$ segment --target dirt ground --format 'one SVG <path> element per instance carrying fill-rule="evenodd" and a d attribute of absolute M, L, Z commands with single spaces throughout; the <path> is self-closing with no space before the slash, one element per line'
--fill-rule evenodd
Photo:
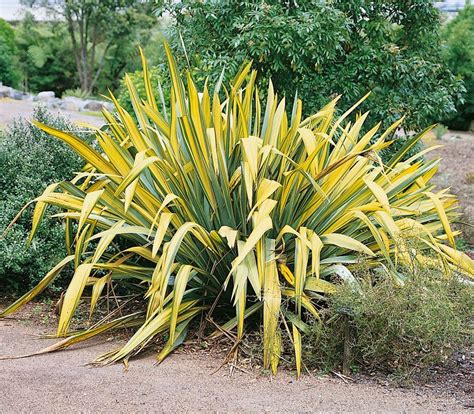
<path fill-rule="evenodd" d="M 158 366 L 154 366 L 155 359 L 150 355 L 130 361 L 128 372 L 120 364 L 99 368 L 85 366 L 101 353 L 119 346 L 121 342 L 114 337 L 93 341 L 61 352 L 22 359 L 0 361 L 0 413 L 29 412 L 151 412 L 195 412 L 199 411 L 226 412 L 433 412 L 461 412 L 467 407 L 453 395 L 428 388 L 402 389 L 368 383 L 353 383 L 330 377 L 316 377 L 305 375 L 298 380 L 289 372 L 280 372 L 274 379 L 257 371 L 240 372 L 236 369 L 231 377 L 227 366 L 214 373 L 223 360 L 211 354 L 187 349 L 177 352 Z M 0 319 L 0 355 L 4 356 L 36 351 L 52 343 L 52 340 L 38 339 L 38 335 L 52 329 L 50 324 L 33 323 L 20 314 L 19 318 Z"/>
<path fill-rule="evenodd" d="M 31 119 L 34 107 L 38 103 L 27 101 L 19 101 L 7 98 L 0 98 L 0 129 L 1 129 L 8 125 L 12 124 L 14 119 L 21 117 Z M 51 109 L 51 113 L 60 113 L 70 118 L 73 122 L 78 121 L 85 122 L 98 127 L 102 126 L 103 124 L 102 118 L 98 116 L 92 116 L 87 113 L 64 111 L 57 109 Z"/>

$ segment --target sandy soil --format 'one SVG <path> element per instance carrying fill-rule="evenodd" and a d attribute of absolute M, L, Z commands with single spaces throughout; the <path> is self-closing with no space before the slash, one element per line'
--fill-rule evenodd
<path fill-rule="evenodd" d="M 8 125 L 12 124 L 13 120 L 20 117 L 24 117 L 30 119 L 33 113 L 34 106 L 38 103 L 27 101 L 19 101 L 6 98 L 0 98 L 0 129 Z M 103 125 L 102 117 L 97 116 L 93 116 L 79 112 L 64 111 L 57 109 L 51 109 L 51 113 L 60 113 L 70 118 L 73 122 L 77 121 L 86 122 L 92 125 L 99 127 Z"/>
<path fill-rule="evenodd" d="M 281 372 L 273 379 L 258 372 L 236 372 L 230 377 L 228 366 L 213 374 L 223 360 L 202 352 L 185 349 L 173 355 L 158 366 L 154 366 L 154 359 L 151 355 L 132 360 L 127 371 L 119 364 L 101 368 L 94 368 L 85 365 L 101 353 L 118 346 L 117 339 L 110 338 L 106 341 L 101 338 L 70 350 L 24 359 L 0 361 L 0 413 L 27 412 L 148 412 L 152 411 L 169 412 L 195 411 L 244 412 L 431 412 L 437 411 L 460 412 L 466 407 L 453 397 L 427 388 L 407 390 L 365 383 L 347 383 L 331 377 L 313 377 L 306 375 L 298 381 L 290 372 Z M 44 333 L 44 326 L 26 319 L 0 319 L 0 356 L 36 351 L 53 342 L 34 336 Z"/>

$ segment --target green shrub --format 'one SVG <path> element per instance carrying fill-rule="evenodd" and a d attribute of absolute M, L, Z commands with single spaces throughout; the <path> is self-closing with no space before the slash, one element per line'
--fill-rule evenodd
<path fill-rule="evenodd" d="M 393 379 L 406 380 L 417 374 L 422 373 L 435 364 L 445 362 L 452 353 L 472 339 L 472 329 L 469 334 L 470 319 L 474 312 L 474 304 L 472 300 L 474 288 L 455 279 L 446 279 L 437 274 L 422 272 L 407 279 L 405 285 L 401 286 L 388 279 L 374 281 L 370 278 L 366 279 L 359 290 L 347 285 L 341 286 L 330 300 L 327 312 L 328 323 L 323 325 L 316 323 L 312 325 L 306 342 L 307 363 L 323 370 L 335 369 L 342 364 L 345 337 L 344 325 L 349 318 L 351 332 L 349 343 L 351 344 L 353 360 L 352 368 L 367 371 L 377 371 L 392 374 Z"/>
<path fill-rule="evenodd" d="M 169 97 L 170 83 L 168 75 L 166 73 L 166 69 L 163 65 L 151 66 L 149 70 L 152 88 L 155 93 L 155 98 L 157 102 L 161 102 L 159 90 L 159 84 L 161 84 L 162 91 L 164 96 L 165 102 L 169 102 Z M 117 94 L 117 99 L 121 106 L 133 115 L 133 109 L 127 85 L 126 78 L 123 78 L 120 84 L 120 87 Z M 145 99 L 146 95 L 142 70 L 138 70 L 128 75 L 136 90 L 138 95 L 141 99 Z"/>
<path fill-rule="evenodd" d="M 433 131 L 435 135 L 436 139 L 441 140 L 446 133 L 447 133 L 448 129 L 445 125 L 439 124 L 434 128 L 433 127 Z"/>
<path fill-rule="evenodd" d="M 75 172 L 82 168 L 82 160 L 64 144 L 45 133 L 25 120 L 21 120 L 16 122 L 0 136 L 0 200 L 0 235 L 22 207 L 29 201 L 40 194 L 45 187 L 51 183 L 71 178 Z M 64 245 L 64 232 L 60 222 L 51 218 L 46 218 L 40 229 L 39 236 L 28 247 L 27 242 L 28 234 L 31 228 L 31 208 L 12 228 L 4 237 L 0 237 L 0 291 L 23 291 L 36 284 L 53 265 L 66 253 Z M 42 107 L 36 107 L 34 117 L 51 126 L 68 130 L 78 130 L 75 126 L 63 118 L 54 116 Z M 82 132 L 78 134 L 86 139 L 87 135 Z M 56 287 L 62 282 L 58 281 Z"/>
<path fill-rule="evenodd" d="M 446 122 L 451 129 L 468 130 L 474 119 L 474 7 L 470 4 L 466 4 L 465 8 L 459 12 L 455 19 L 448 23 L 443 33 L 444 42 L 443 55 L 445 62 L 452 72 L 457 75 L 463 80 L 466 90 L 464 96 L 464 102 L 457 105 L 457 114 Z"/>
<path fill-rule="evenodd" d="M 65 90 L 62 94 L 62 98 L 67 97 L 75 97 L 83 99 L 88 98 L 89 95 L 85 92 L 83 91 L 79 88 L 75 88 L 73 89 L 69 89 Z"/>

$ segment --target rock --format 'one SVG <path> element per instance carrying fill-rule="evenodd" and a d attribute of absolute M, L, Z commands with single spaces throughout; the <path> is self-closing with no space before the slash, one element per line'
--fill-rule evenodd
<path fill-rule="evenodd" d="M 86 103 L 87 102 L 82 99 L 77 97 L 67 96 L 62 99 L 63 103 L 67 103 L 68 106 L 70 103 L 74 105 L 77 108 L 74 110 L 80 111 L 84 110 L 84 107 Z"/>
<path fill-rule="evenodd" d="M 49 99 L 44 101 L 49 109 L 54 109 L 59 108 L 59 107 L 61 103 L 61 99 L 53 97 L 54 98 L 49 98 Z"/>
<path fill-rule="evenodd" d="M 39 93 L 38 93 L 37 97 L 36 97 L 38 101 L 49 101 L 55 98 L 56 100 L 54 91 L 43 91 Z"/>
<path fill-rule="evenodd" d="M 62 110 L 69 111 L 78 111 L 78 107 L 74 101 L 70 100 L 62 100 L 63 101 L 59 104 L 59 108 Z"/>
<path fill-rule="evenodd" d="M 10 97 L 11 94 L 13 89 L 10 87 L 5 86 L 1 85 L 0 86 L 0 98 Z"/>
<path fill-rule="evenodd" d="M 106 107 L 104 108 L 111 112 L 114 111 L 115 107 L 113 103 L 111 102 L 103 102 L 103 106 Z"/>
<path fill-rule="evenodd" d="M 17 90 L 12 89 L 11 94 L 10 92 L 10 97 L 15 100 L 24 100 L 28 98 L 28 94 L 25 93 Z"/>
<path fill-rule="evenodd" d="M 16 100 L 24 100 L 30 98 L 30 94 L 17 90 L 16 90 L 11 87 L 5 86 L 0 83 L 0 98 L 10 98 Z"/>
<path fill-rule="evenodd" d="M 100 101 L 92 100 L 87 100 L 84 106 L 84 110 L 93 111 L 100 111 L 105 105 L 104 106 L 105 103 Z"/>

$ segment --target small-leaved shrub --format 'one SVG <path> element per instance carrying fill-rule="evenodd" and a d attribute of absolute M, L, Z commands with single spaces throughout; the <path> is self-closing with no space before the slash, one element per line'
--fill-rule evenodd
<path fill-rule="evenodd" d="M 322 324 L 316 323 L 312 324 L 305 345 L 306 360 L 310 366 L 326 371 L 340 368 L 343 359 L 344 343 L 348 339 L 352 352 L 352 369 L 372 372 L 376 371 L 390 374 L 394 380 L 406 380 L 423 373 L 433 365 L 445 362 L 456 350 L 472 341 L 472 317 L 474 313 L 474 287 L 455 279 L 447 279 L 428 271 L 420 269 L 401 286 L 390 279 L 376 280 L 365 278 L 359 289 L 343 284 L 330 299 L 327 314 L 328 323 Z M 344 326 L 350 320 L 350 336 L 346 338 Z"/>
<path fill-rule="evenodd" d="M 63 143 L 45 133 L 25 120 L 18 120 L 0 135 L 0 200 L 0 235 L 4 231 L 15 216 L 26 203 L 39 195 L 49 184 L 71 178 L 73 173 L 81 170 L 83 163 L 81 159 Z M 31 226 L 32 207 L 22 217 L 4 236 L 0 236 L 0 291 L 21 292 L 36 284 L 44 275 L 66 252 L 64 245 L 64 231 L 60 221 L 47 217 L 40 227 L 38 237 L 33 240 L 30 246 L 26 245 Z M 66 120 L 51 114 L 44 107 L 36 107 L 34 117 L 49 125 L 69 131 L 73 130 L 85 139 L 88 135 Z M 59 279 L 52 288 L 61 284 Z"/>

